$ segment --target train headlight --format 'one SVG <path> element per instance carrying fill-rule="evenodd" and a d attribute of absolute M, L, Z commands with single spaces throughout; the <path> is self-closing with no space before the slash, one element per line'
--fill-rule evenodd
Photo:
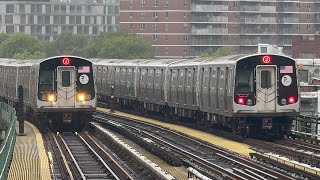
<path fill-rule="evenodd" d="M 83 102 L 87 99 L 84 98 L 86 97 L 85 94 L 79 94 L 78 93 L 77 98 L 79 102 Z"/>
<path fill-rule="evenodd" d="M 47 101 L 50 102 L 55 102 L 56 100 L 56 98 L 54 94 L 48 94 L 47 97 Z"/>
<path fill-rule="evenodd" d="M 250 99 L 247 100 L 247 105 L 252 105 L 252 100 Z"/>
<path fill-rule="evenodd" d="M 286 100 L 287 99 L 281 99 L 281 104 L 284 105 L 287 103 Z"/>

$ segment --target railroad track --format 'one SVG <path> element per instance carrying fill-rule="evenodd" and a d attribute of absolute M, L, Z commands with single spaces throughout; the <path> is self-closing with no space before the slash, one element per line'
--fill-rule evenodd
<path fill-rule="evenodd" d="M 113 159 L 100 148 L 88 134 L 84 133 L 77 134 L 71 133 L 64 133 L 55 137 L 57 143 L 61 152 L 66 160 L 71 173 L 72 173 L 72 179 L 114 179 L 118 180 L 129 179 L 133 179 L 128 173 L 119 166 L 117 162 Z"/>
<path fill-rule="evenodd" d="M 312 152 L 315 154 L 316 154 L 320 155 L 320 145 L 315 142 L 310 142 L 300 139 L 287 138 L 285 139 L 276 141 L 277 144 L 283 144 L 287 146 L 293 147 L 297 149 L 305 151 Z"/>
<path fill-rule="evenodd" d="M 308 145 L 304 143 L 298 141 L 287 139 L 283 140 L 279 140 L 274 143 L 251 139 L 247 139 L 246 142 L 247 143 L 253 146 L 257 151 L 262 152 L 271 152 L 286 156 L 290 159 L 295 160 L 299 162 L 307 164 L 313 167 L 320 167 L 320 155 L 315 152 L 320 152 L 318 151 L 320 150 L 316 148 L 318 146 L 313 146 L 313 148 L 311 144 Z"/>
<path fill-rule="evenodd" d="M 200 142 L 196 139 L 190 137 L 165 128 L 159 127 L 155 125 L 139 121 L 137 121 L 127 118 L 110 116 L 102 112 L 98 112 L 94 118 L 101 123 L 103 123 L 113 128 L 113 130 L 120 129 L 135 132 L 138 136 L 154 143 L 156 143 L 160 146 L 171 151 L 176 155 L 180 157 L 183 161 L 191 166 L 196 167 L 201 171 L 213 178 L 242 179 L 295 179 L 288 174 L 274 170 L 270 167 L 265 167 L 248 159 L 236 155 L 224 149 L 218 148 L 212 145 Z"/>
<path fill-rule="evenodd" d="M 56 145 L 54 134 L 52 133 L 51 133 L 47 128 L 43 134 L 44 142 L 44 143 L 46 150 L 48 153 L 49 154 L 50 153 L 49 157 L 51 173 L 52 179 L 58 180 L 62 179 L 63 180 L 68 180 L 73 179 L 72 174 L 70 174 L 66 166 L 67 163 L 64 162 L 64 159 L 61 153 L 60 152 L 59 146 Z"/>

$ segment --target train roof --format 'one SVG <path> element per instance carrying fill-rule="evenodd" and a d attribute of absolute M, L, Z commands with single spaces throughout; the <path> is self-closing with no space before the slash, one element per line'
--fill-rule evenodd
<path fill-rule="evenodd" d="M 179 61 L 181 61 L 184 59 L 152 59 L 152 60 L 144 62 L 140 64 L 139 63 L 139 67 L 147 67 L 151 66 L 156 67 L 166 67 L 171 64 Z"/>
<path fill-rule="evenodd" d="M 179 61 L 176 62 L 169 66 L 171 67 L 182 66 L 180 65 L 187 66 L 197 66 L 201 64 L 208 59 L 204 58 L 197 58 L 195 59 L 186 59 Z"/>
<path fill-rule="evenodd" d="M 5 58 L 1 58 L 0 61 L 0 65 L 7 66 L 30 66 L 38 62 L 40 60 L 27 60 L 13 59 Z"/>

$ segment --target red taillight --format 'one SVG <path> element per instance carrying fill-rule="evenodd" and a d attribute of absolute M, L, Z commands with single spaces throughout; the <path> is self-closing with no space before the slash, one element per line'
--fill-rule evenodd
<path fill-rule="evenodd" d="M 295 98 L 293 97 L 289 97 L 288 99 L 288 103 L 291 104 L 295 103 Z"/>
<path fill-rule="evenodd" d="M 242 97 L 238 97 L 238 104 L 245 104 L 245 99 Z"/>

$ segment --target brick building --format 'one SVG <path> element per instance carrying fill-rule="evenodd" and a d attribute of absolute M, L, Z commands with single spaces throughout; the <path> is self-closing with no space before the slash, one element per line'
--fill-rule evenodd
<path fill-rule="evenodd" d="M 320 45 L 320 35 L 303 35 L 299 36 L 294 36 L 292 42 L 292 57 L 294 58 L 309 59 L 316 58 L 320 58 L 320 53 L 319 49 Z"/>
<path fill-rule="evenodd" d="M 125 28 L 136 33 L 153 44 L 158 55 L 165 56 L 190 56 L 190 50 L 189 50 L 191 42 L 189 38 L 191 30 L 190 23 L 190 18 L 189 14 L 190 10 L 190 6 L 189 1 L 183 0 L 120 0 L 120 28 Z"/>
<path fill-rule="evenodd" d="M 223 46 L 227 46 L 234 47 L 239 53 L 253 53 L 257 52 L 257 44 L 261 43 L 270 44 L 274 44 L 282 47 L 285 54 L 291 55 L 292 37 L 296 35 L 311 35 L 320 30 L 320 1 L 314 0 L 286 1 L 270 1 L 252 0 L 248 1 L 238 0 L 152 0 L 120 0 L 120 28 L 126 28 L 140 35 L 145 39 L 151 42 L 155 48 L 158 56 L 198 56 L 208 48 L 215 50 Z"/>

